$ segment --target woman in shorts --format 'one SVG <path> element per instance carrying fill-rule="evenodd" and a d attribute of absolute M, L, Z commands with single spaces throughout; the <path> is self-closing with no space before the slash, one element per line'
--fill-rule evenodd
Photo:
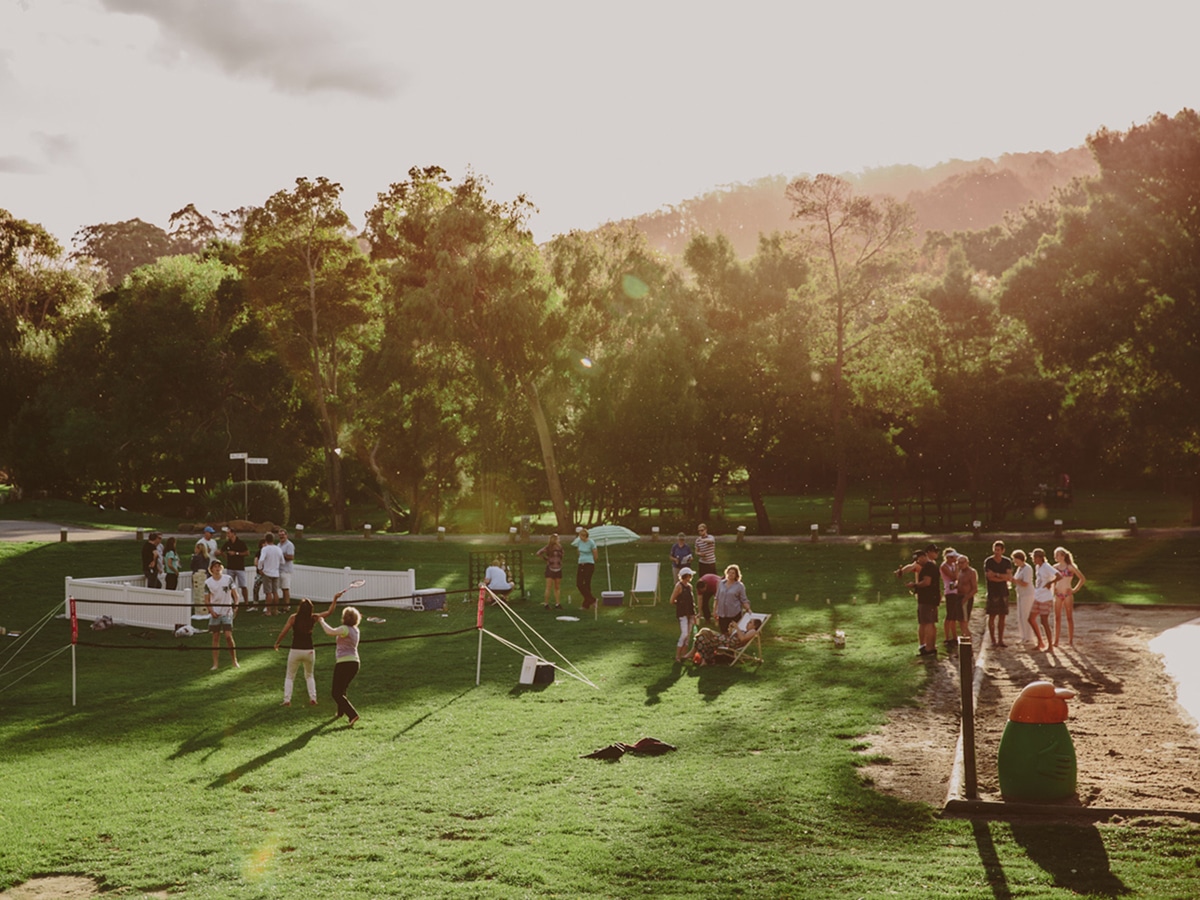
<path fill-rule="evenodd" d="M 544 609 L 550 610 L 550 599 L 553 592 L 555 603 L 555 609 L 562 609 L 561 602 L 561 585 L 563 574 L 564 549 L 557 534 L 551 534 L 547 544 L 536 552 L 537 556 L 543 558 L 546 564 L 544 573 L 546 582 L 544 600 Z"/>

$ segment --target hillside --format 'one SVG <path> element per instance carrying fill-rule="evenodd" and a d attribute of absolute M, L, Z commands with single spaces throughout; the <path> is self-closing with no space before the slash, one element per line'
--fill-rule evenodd
<path fill-rule="evenodd" d="M 919 235 L 928 230 L 980 230 L 1002 222 L 1004 215 L 1030 202 L 1047 200 L 1055 190 L 1077 177 L 1093 175 L 1098 170 L 1089 150 L 1083 146 L 1062 152 L 1007 153 L 998 159 L 953 160 L 928 168 L 905 165 L 869 169 L 857 174 L 841 174 L 861 191 L 875 195 L 889 195 L 908 201 L 915 208 Z M 747 184 L 730 184 L 703 195 L 631 220 L 648 238 L 652 246 L 673 255 L 681 255 L 691 235 L 698 233 L 723 233 L 730 239 L 740 256 L 750 256 L 754 252 L 759 234 L 790 229 L 790 208 L 783 194 L 789 179 L 780 175 L 762 178 Z"/>

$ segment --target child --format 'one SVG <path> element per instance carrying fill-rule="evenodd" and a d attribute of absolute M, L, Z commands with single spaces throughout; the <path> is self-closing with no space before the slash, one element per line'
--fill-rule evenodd
<path fill-rule="evenodd" d="M 231 655 L 233 668 L 240 668 L 236 654 L 236 647 L 232 632 L 233 619 L 239 598 L 237 589 L 230 577 L 223 572 L 223 565 L 219 560 L 213 560 L 209 567 L 211 575 L 204 583 L 205 601 L 210 618 L 209 630 L 212 636 L 212 652 L 213 664 L 211 670 L 216 671 L 219 665 L 220 634 L 224 633 Z"/>
<path fill-rule="evenodd" d="M 685 566 L 679 570 L 679 578 L 674 587 L 670 601 L 676 607 L 675 612 L 680 628 L 680 636 L 677 643 L 675 661 L 680 662 L 686 658 L 692 630 L 696 623 L 696 615 L 693 591 L 691 583 L 693 572 L 689 567 Z"/>

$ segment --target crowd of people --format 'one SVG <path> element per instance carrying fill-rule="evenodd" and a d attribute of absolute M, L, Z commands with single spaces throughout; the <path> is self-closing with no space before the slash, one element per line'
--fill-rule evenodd
<path fill-rule="evenodd" d="M 1064 620 L 1068 645 L 1074 645 L 1074 596 L 1087 582 L 1069 550 L 1058 546 L 1053 552 L 1054 564 L 1050 564 L 1043 548 L 1034 549 L 1030 556 L 1018 549 L 1006 557 L 1004 541 L 996 540 L 984 565 L 987 632 L 991 645 L 1004 649 L 1006 625 L 1010 610 L 1010 584 L 1015 593 L 1019 637 L 1023 645 L 1042 652 L 1061 645 Z M 948 546 L 942 550 L 932 543 L 914 552 L 912 562 L 895 570 L 898 578 L 910 573 L 914 577 L 907 585 L 917 599 L 919 656 L 936 656 L 937 613 L 944 599 L 943 635 L 948 652 L 958 645 L 958 637 L 971 637 L 968 624 L 979 585 L 979 576 L 967 556 Z M 1055 622 L 1051 630 L 1051 614 Z"/>

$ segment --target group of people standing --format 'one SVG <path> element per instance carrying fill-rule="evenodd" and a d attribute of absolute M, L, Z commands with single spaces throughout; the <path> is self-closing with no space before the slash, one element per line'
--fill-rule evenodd
<path fill-rule="evenodd" d="M 987 625 L 991 645 L 1005 648 L 1005 626 L 1010 611 L 1009 584 L 1015 587 L 1019 632 L 1022 642 L 1042 651 L 1059 645 L 1063 623 L 1066 619 L 1068 644 L 1074 644 L 1073 597 L 1086 583 L 1086 579 L 1075 563 L 1070 551 L 1063 547 L 1054 549 L 1055 564 L 1049 564 L 1044 549 L 1032 550 L 1032 565 L 1023 550 L 1014 550 L 1011 558 L 1005 555 L 1005 543 L 998 539 L 993 543 L 992 554 L 984 562 Z M 969 620 L 979 585 L 978 574 L 971 566 L 969 558 L 947 546 L 939 565 L 937 545 L 930 544 L 914 553 L 912 562 L 896 570 L 897 577 L 914 572 L 909 588 L 916 596 L 918 611 L 919 656 L 936 655 L 936 632 L 938 609 L 943 596 L 945 600 L 944 636 L 947 649 L 957 646 L 957 636 L 970 637 Z M 1050 612 L 1054 615 L 1053 635 L 1050 626 Z"/>
<path fill-rule="evenodd" d="M 757 620 L 752 620 L 744 631 L 736 625 L 751 608 L 739 566 L 731 564 L 725 568 L 723 578 L 717 575 L 716 539 L 701 522 L 692 547 L 688 546 L 686 533 L 680 532 L 670 549 L 669 554 L 675 578 L 670 601 L 674 607 L 680 631 L 675 650 L 675 662 L 681 662 L 691 657 L 699 666 L 714 663 L 718 649 L 740 647 L 751 639 L 758 626 Z M 717 629 L 710 628 L 714 612 L 717 620 Z M 707 626 L 696 629 L 699 619 L 703 619 Z"/>

